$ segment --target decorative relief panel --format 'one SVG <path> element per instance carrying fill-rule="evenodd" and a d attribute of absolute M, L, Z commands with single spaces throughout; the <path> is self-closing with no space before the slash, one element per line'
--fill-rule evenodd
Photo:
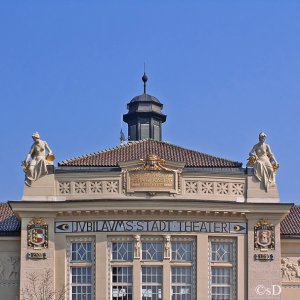
<path fill-rule="evenodd" d="M 71 194 L 71 182 L 59 182 L 59 193 L 62 194 Z"/>
<path fill-rule="evenodd" d="M 199 180 L 188 180 L 186 181 L 185 182 L 185 193 L 188 194 L 197 194 L 210 195 L 214 195 L 243 196 L 244 194 L 244 183 L 226 182 L 201 181 Z"/>
<path fill-rule="evenodd" d="M 281 271 L 282 281 L 283 283 L 288 282 L 286 283 L 291 283 L 296 282 L 294 283 L 300 284 L 300 257 L 286 257 L 281 259 Z"/>
<path fill-rule="evenodd" d="M 198 193 L 198 182 L 196 181 L 186 181 L 186 189 L 187 193 L 195 194 Z"/>
<path fill-rule="evenodd" d="M 243 195 L 244 193 L 244 184 L 238 183 L 232 183 L 232 189 L 231 189 L 233 194 L 236 195 Z"/>
<path fill-rule="evenodd" d="M 83 181 L 81 182 L 74 182 L 74 188 L 75 194 L 83 194 L 87 193 L 87 183 Z"/>
<path fill-rule="evenodd" d="M 20 265 L 19 260 L 20 262 L 19 255 L 15 252 L 0 252 L 0 286 L 7 286 L 7 287 L 16 285 L 19 281 L 20 273 L 19 275 Z"/>
<path fill-rule="evenodd" d="M 106 188 L 108 193 L 117 193 L 118 191 L 118 182 L 116 181 L 107 181 L 106 184 Z"/>
<path fill-rule="evenodd" d="M 128 194 L 141 192 L 145 192 L 152 196 L 156 195 L 157 192 L 161 192 L 168 193 L 171 195 L 180 194 L 181 192 L 180 180 L 181 176 L 181 164 L 173 165 L 169 165 L 166 161 L 155 154 L 150 154 L 144 159 L 140 159 L 137 163 L 135 162 L 122 166 L 122 172 L 123 192 Z M 189 182 L 190 188 L 189 188 L 192 193 L 196 188 L 197 191 L 197 182 L 195 187 L 192 182 Z"/>
<path fill-rule="evenodd" d="M 115 180 L 111 180 L 107 181 L 108 180 L 98 181 L 94 180 L 92 181 L 59 181 L 58 184 L 58 193 L 62 195 L 75 195 L 98 194 L 102 194 L 107 193 L 114 194 L 119 193 L 119 181 Z"/>
<path fill-rule="evenodd" d="M 214 193 L 213 186 L 214 186 L 213 182 L 200 182 L 201 188 L 201 193 L 206 194 L 212 194 Z"/>
<path fill-rule="evenodd" d="M 90 192 L 94 194 L 101 193 L 102 193 L 103 189 L 102 191 L 102 182 L 100 181 L 90 181 Z"/>
<path fill-rule="evenodd" d="M 229 183 L 221 182 L 220 182 L 216 184 L 216 193 L 222 195 L 228 195 L 229 193 Z"/>

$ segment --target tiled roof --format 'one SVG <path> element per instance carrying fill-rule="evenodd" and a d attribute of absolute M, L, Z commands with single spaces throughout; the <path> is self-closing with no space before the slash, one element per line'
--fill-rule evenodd
<path fill-rule="evenodd" d="M 15 215 L 8 204 L 6 203 L 0 203 L 0 236 L 16 236 L 20 235 L 20 222 Z"/>
<path fill-rule="evenodd" d="M 281 236 L 284 237 L 293 237 L 300 238 L 300 206 L 293 206 L 290 211 L 289 213 L 281 223 Z"/>
<path fill-rule="evenodd" d="M 89 167 L 111 167 L 118 166 L 118 162 L 121 162 L 146 158 L 148 154 L 155 154 L 166 160 L 181 162 L 186 162 L 185 167 L 204 167 L 237 168 L 241 168 L 242 163 L 221 158 L 195 151 L 183 148 L 169 143 L 148 139 L 146 140 L 131 142 L 118 146 L 114 148 L 105 150 L 79 157 L 63 161 L 58 164 L 60 166 Z"/>

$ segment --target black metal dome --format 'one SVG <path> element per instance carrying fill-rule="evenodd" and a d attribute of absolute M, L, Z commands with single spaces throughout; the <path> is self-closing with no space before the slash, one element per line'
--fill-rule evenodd
<path fill-rule="evenodd" d="M 157 98 L 151 95 L 147 94 L 141 94 L 141 95 L 134 97 L 130 102 L 130 103 L 137 102 L 150 102 L 161 103 Z"/>

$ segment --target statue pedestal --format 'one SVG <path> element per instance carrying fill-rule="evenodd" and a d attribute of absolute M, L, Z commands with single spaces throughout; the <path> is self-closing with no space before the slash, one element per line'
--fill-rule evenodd
<path fill-rule="evenodd" d="M 268 191 L 266 191 L 264 185 L 263 187 L 263 183 L 258 180 L 255 176 L 253 170 L 253 168 L 247 168 L 247 195 L 246 202 L 253 203 L 278 203 L 280 202 L 278 190 L 276 185 L 272 186 L 269 187 Z"/>

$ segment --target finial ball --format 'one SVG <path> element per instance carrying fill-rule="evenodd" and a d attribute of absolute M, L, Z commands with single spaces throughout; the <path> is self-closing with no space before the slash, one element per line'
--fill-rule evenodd
<path fill-rule="evenodd" d="M 148 80 L 148 77 L 145 72 L 142 77 L 142 80 L 145 84 Z"/>

